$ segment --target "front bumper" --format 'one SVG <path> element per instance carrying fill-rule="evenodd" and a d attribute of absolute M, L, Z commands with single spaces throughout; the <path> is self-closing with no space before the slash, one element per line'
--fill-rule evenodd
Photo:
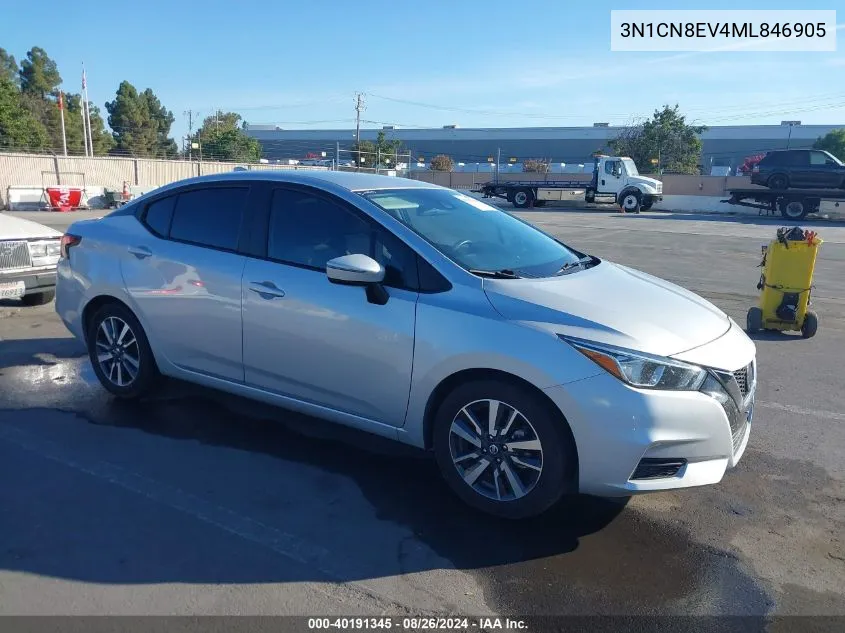
<path fill-rule="evenodd" d="M 19 282 L 23 282 L 25 287 L 25 295 L 32 294 L 48 291 L 55 289 L 56 283 L 56 266 L 36 269 L 26 269 L 7 272 L 0 271 L 0 284 Z"/>
<path fill-rule="evenodd" d="M 577 448 L 579 464 L 579 489 L 581 493 L 605 496 L 620 496 L 719 483 L 727 469 L 735 466 L 744 453 L 749 439 L 756 381 L 750 387 L 741 412 L 743 419 L 732 430 L 728 415 L 720 402 L 706 393 L 645 390 L 631 388 L 609 374 L 601 374 L 581 381 L 549 388 L 546 392 L 564 414 L 571 428 Z M 643 464 L 652 465 L 656 462 L 683 464 L 671 476 L 642 478 Z"/>
<path fill-rule="evenodd" d="M 643 194 L 643 202 L 647 204 L 655 204 L 660 202 L 664 199 L 662 194 Z"/>

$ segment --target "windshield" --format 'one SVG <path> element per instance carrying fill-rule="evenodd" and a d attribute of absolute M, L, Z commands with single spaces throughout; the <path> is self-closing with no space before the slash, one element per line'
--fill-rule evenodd
<path fill-rule="evenodd" d="M 494 271 L 510 271 L 522 277 L 541 277 L 554 275 L 567 265 L 576 265 L 583 254 L 574 251 L 539 230 L 509 214 L 472 197 L 453 191 L 442 189 L 395 189 L 366 192 L 361 194 L 424 238 L 445 255 L 467 270 Z"/>
<path fill-rule="evenodd" d="M 630 176 L 638 176 L 639 174 L 636 166 L 633 160 L 629 158 L 623 158 L 622 161 L 625 166 L 627 174 Z"/>

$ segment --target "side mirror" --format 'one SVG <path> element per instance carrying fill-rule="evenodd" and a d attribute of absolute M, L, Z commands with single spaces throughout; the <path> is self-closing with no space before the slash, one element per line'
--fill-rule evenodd
<path fill-rule="evenodd" d="M 352 285 L 367 286 L 381 283 L 385 275 L 385 270 L 383 266 L 370 257 L 362 254 L 353 254 L 339 257 L 329 260 L 326 265 L 326 272 L 329 282 L 346 285 Z"/>

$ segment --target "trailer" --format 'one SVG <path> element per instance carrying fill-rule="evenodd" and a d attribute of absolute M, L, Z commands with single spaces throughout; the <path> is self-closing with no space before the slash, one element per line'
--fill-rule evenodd
<path fill-rule="evenodd" d="M 770 214 L 780 213 L 786 219 L 796 221 L 800 220 L 811 214 L 824 213 L 838 215 L 845 205 L 845 190 L 839 189 L 826 190 L 820 189 L 788 189 L 778 190 L 759 187 L 757 188 L 731 189 L 727 193 L 731 196 L 721 202 L 733 205 L 754 208 L 758 209 L 761 215 L 764 211 Z"/>
<path fill-rule="evenodd" d="M 589 182 L 579 180 L 557 181 L 512 181 L 500 182 L 496 180 L 484 184 L 471 191 L 482 194 L 486 198 L 504 198 L 518 208 L 541 207 L 547 202 L 574 199 L 580 199 L 583 192 L 583 199 L 589 203 L 598 202 L 615 203 L 627 212 L 637 213 L 650 209 L 653 204 L 662 200 L 662 183 L 656 179 L 640 176 L 633 160 L 627 157 L 614 157 L 602 155 L 595 157 L 592 177 Z"/>

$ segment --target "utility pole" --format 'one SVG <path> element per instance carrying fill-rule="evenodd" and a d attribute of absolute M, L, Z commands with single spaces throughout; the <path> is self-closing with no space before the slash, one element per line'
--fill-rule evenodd
<path fill-rule="evenodd" d="M 361 113 L 365 108 L 364 101 L 362 93 L 357 93 L 356 98 L 356 103 L 355 107 L 356 113 L 356 149 L 359 149 L 359 157 L 360 155 L 360 119 Z"/>
<path fill-rule="evenodd" d="M 188 150 L 189 156 L 189 161 L 192 161 L 192 133 L 193 117 L 195 113 L 191 110 L 183 111 L 183 115 L 188 116 L 189 130 Z"/>
<path fill-rule="evenodd" d="M 496 166 L 495 181 L 498 185 L 499 180 L 499 176 L 501 157 L 501 149 L 497 147 L 497 157 Z"/>

